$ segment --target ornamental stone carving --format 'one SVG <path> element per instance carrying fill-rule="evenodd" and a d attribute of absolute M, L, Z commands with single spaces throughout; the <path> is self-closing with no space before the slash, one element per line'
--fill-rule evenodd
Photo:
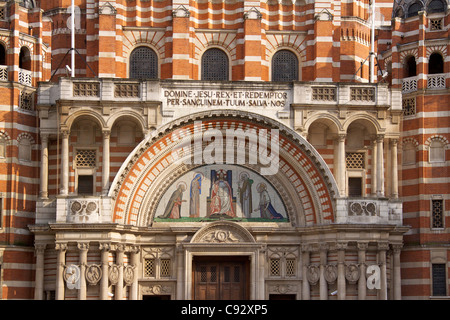
<path fill-rule="evenodd" d="M 109 268 L 109 280 L 112 286 L 118 283 L 119 277 L 119 269 L 118 265 L 111 265 Z"/>
<path fill-rule="evenodd" d="M 99 221 L 100 212 L 99 209 L 99 204 L 98 200 L 91 200 L 75 199 L 69 201 L 69 213 L 67 217 L 67 222 L 72 223 L 95 223 Z"/>
<path fill-rule="evenodd" d="M 93 264 L 87 266 L 85 271 L 86 279 L 89 285 L 96 285 L 100 280 L 102 276 L 102 272 L 101 267 L 100 265 Z"/>
<path fill-rule="evenodd" d="M 326 265 L 324 271 L 324 276 L 326 280 L 329 284 L 334 284 L 337 279 L 337 266 L 335 265 Z"/>
<path fill-rule="evenodd" d="M 80 277 L 81 273 L 80 269 L 78 265 L 70 265 L 65 268 L 63 273 L 63 277 L 66 283 L 68 289 L 79 289 L 80 287 Z"/>
<path fill-rule="evenodd" d="M 143 286 L 141 292 L 142 290 L 142 294 L 158 295 L 161 294 L 168 294 L 172 293 L 172 287 L 170 286 L 164 285 L 160 285 L 159 284 L 155 285 Z"/>
<path fill-rule="evenodd" d="M 345 276 L 347 280 L 350 284 L 354 284 L 359 280 L 360 274 L 360 269 L 358 265 L 356 264 L 350 264 L 346 266 L 345 271 Z"/>
<path fill-rule="evenodd" d="M 234 243 L 249 242 L 254 243 L 255 241 L 253 237 L 248 230 L 237 224 L 232 222 L 224 221 L 218 221 L 210 224 L 199 230 L 192 238 L 191 243 Z"/>
<path fill-rule="evenodd" d="M 124 271 L 123 278 L 126 285 L 131 285 L 133 282 L 135 274 L 135 266 L 130 265 L 126 265 L 124 268 Z"/>
<path fill-rule="evenodd" d="M 280 294 L 297 293 L 298 290 L 296 285 L 284 284 L 274 284 L 269 286 L 269 292 L 271 293 Z"/>
<path fill-rule="evenodd" d="M 319 280 L 320 276 L 320 271 L 319 266 L 315 265 L 309 265 L 307 268 L 307 278 L 309 282 L 311 285 L 315 285 Z"/>

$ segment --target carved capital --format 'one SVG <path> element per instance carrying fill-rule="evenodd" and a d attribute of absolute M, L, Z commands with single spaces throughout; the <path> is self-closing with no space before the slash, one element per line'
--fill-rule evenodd
<path fill-rule="evenodd" d="M 60 251 L 66 251 L 67 249 L 67 243 L 56 243 L 55 246 L 55 250 Z"/>
<path fill-rule="evenodd" d="M 81 251 L 87 251 L 89 248 L 89 242 L 78 242 L 77 244 L 77 248 Z"/>

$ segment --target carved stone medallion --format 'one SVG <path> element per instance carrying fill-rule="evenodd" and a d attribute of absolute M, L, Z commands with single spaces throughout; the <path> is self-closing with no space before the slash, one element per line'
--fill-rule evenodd
<path fill-rule="evenodd" d="M 87 282 L 90 284 L 88 285 L 96 285 L 100 280 L 102 276 L 102 271 L 100 265 L 91 264 L 93 265 L 87 265 L 85 273 Z"/>

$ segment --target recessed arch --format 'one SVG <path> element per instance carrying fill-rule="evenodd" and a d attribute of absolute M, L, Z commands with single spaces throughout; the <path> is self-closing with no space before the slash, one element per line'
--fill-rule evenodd
<path fill-rule="evenodd" d="M 229 56 L 226 51 L 221 48 L 214 46 L 216 47 L 209 47 L 205 50 L 201 56 L 200 70 L 200 76 L 201 80 L 208 81 L 225 81 L 230 80 L 230 60 Z"/>
<path fill-rule="evenodd" d="M 334 196 L 338 194 L 335 180 L 325 162 L 313 147 L 304 139 L 292 130 L 275 121 L 265 117 L 247 112 L 226 110 L 218 110 L 213 112 L 201 112 L 178 119 L 165 125 L 158 130 L 148 135 L 135 149 L 128 157 L 117 174 L 111 186 L 109 194 L 114 199 L 113 221 L 117 223 L 144 226 L 151 225 L 152 221 L 149 217 L 154 214 L 158 202 L 164 191 L 181 175 L 192 170 L 195 166 L 174 160 L 171 153 L 180 143 L 179 137 L 174 138 L 174 131 L 179 135 L 193 134 L 195 121 L 203 120 L 201 130 L 208 128 L 228 129 L 233 128 L 254 128 L 260 130 L 267 128 L 280 128 L 279 143 L 280 148 L 278 173 L 267 178 L 277 190 L 286 207 L 292 224 L 297 225 L 304 225 L 325 224 L 334 221 Z"/>

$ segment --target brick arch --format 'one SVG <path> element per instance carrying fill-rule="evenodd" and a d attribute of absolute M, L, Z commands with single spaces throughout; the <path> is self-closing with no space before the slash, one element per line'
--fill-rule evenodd
<path fill-rule="evenodd" d="M 279 35 L 271 34 L 266 36 L 267 40 L 266 51 L 266 60 L 271 61 L 273 56 L 277 51 L 285 49 L 292 51 L 297 55 L 299 62 L 300 67 L 306 60 L 306 37 L 298 34 Z"/>
<path fill-rule="evenodd" d="M 257 130 L 275 128 L 280 128 L 279 143 L 280 153 L 278 174 L 268 177 L 269 182 L 275 187 L 285 205 L 290 220 L 294 225 L 305 226 L 330 223 L 334 221 L 334 196 L 338 195 L 336 183 L 329 169 L 323 159 L 307 141 L 290 129 L 275 121 L 258 115 L 240 111 L 219 111 L 203 112 L 181 118 L 166 125 L 151 134 L 135 148 L 123 164 L 111 186 L 109 194 L 113 200 L 113 222 L 121 224 L 144 226 L 150 225 L 159 200 L 171 184 L 179 177 L 189 171 L 195 169 L 195 165 L 187 165 L 182 162 L 173 161 L 172 150 L 180 145 L 180 138 L 172 133 L 194 134 L 194 121 L 202 121 L 202 128 L 213 128 L 220 129 L 253 128 Z"/>

